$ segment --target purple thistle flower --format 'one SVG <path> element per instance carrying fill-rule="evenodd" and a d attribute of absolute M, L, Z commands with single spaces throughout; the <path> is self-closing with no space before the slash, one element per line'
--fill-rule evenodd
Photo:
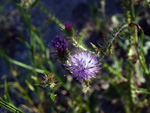
<path fill-rule="evenodd" d="M 52 47 L 58 51 L 59 52 L 64 52 L 66 49 L 66 42 L 64 38 L 57 36 L 56 37 L 52 42 Z M 48 45 L 49 47 L 51 46 L 49 45 Z"/>
<path fill-rule="evenodd" d="M 90 78 L 94 78 L 96 73 L 97 73 L 99 69 L 98 66 L 99 66 L 97 58 L 94 57 L 96 56 L 93 56 L 88 52 L 81 51 L 80 53 L 76 53 L 75 55 L 71 56 L 69 60 L 70 62 L 69 66 L 68 64 L 67 66 L 72 73 L 72 76 L 77 78 L 80 82 L 82 79 L 89 80 Z"/>
<path fill-rule="evenodd" d="M 67 30 L 72 28 L 71 24 L 69 23 L 71 22 L 66 22 L 64 23 L 65 27 L 66 31 Z"/>

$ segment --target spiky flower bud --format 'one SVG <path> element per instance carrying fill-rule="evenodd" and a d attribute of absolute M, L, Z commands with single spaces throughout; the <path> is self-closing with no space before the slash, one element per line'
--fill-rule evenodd
<path fill-rule="evenodd" d="M 72 37 L 73 35 L 73 29 L 71 24 L 69 23 L 71 22 L 65 22 L 64 25 L 65 27 L 64 32 L 67 37 Z"/>

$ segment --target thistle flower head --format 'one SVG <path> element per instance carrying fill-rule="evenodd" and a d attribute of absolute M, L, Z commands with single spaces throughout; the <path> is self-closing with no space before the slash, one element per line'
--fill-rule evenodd
<path fill-rule="evenodd" d="M 89 80 L 90 78 L 94 78 L 96 73 L 97 73 L 99 69 L 98 66 L 99 66 L 97 58 L 94 57 L 96 56 L 93 56 L 88 52 L 81 51 L 80 53 L 76 53 L 72 56 L 71 56 L 69 60 L 70 64 L 68 65 L 67 66 L 72 73 L 72 76 L 77 78 L 80 81 L 84 79 L 85 80 Z"/>
<path fill-rule="evenodd" d="M 52 47 L 58 51 L 59 52 L 64 52 L 66 49 L 66 42 L 64 38 L 57 36 L 56 37 L 52 42 Z M 50 46 L 49 44 L 48 46 Z"/>
<path fill-rule="evenodd" d="M 64 38 L 57 36 L 56 37 L 48 46 L 49 48 L 52 47 L 57 51 L 49 54 L 52 54 L 50 55 L 57 54 L 59 60 L 64 62 L 67 61 L 68 55 L 67 44 Z"/>

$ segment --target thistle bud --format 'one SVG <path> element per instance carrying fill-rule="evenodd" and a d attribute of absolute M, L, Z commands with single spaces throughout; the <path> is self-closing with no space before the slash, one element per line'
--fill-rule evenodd
<path fill-rule="evenodd" d="M 64 26 L 65 26 L 64 32 L 67 37 L 72 37 L 73 35 L 73 29 L 71 24 L 69 23 L 71 22 L 65 22 Z"/>

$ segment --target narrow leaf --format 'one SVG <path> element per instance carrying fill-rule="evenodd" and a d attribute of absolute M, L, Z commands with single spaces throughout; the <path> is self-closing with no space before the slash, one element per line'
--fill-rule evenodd
<path fill-rule="evenodd" d="M 139 93 L 150 94 L 150 91 L 146 90 L 148 89 L 140 88 L 139 88 L 134 92 Z"/>

